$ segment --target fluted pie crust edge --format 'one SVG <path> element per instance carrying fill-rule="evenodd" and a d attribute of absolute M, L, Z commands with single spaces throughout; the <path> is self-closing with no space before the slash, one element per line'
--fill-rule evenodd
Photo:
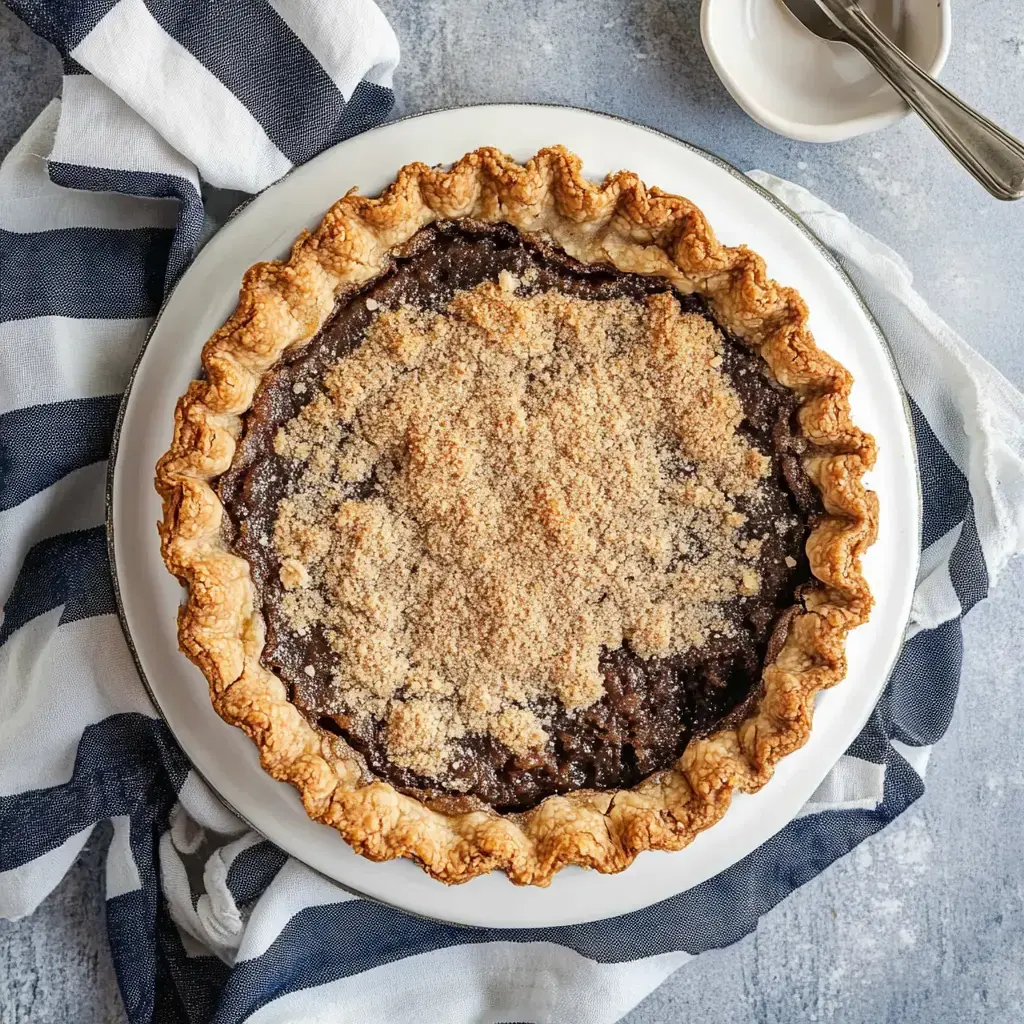
<path fill-rule="evenodd" d="M 314 233 L 303 232 L 285 261 L 256 264 L 244 276 L 237 309 L 202 349 L 203 379 L 193 381 L 176 407 L 173 442 L 155 469 L 164 512 L 159 527 L 164 561 L 188 591 L 177 621 L 181 650 L 205 673 L 216 712 L 251 736 L 267 773 L 296 787 L 310 817 L 338 830 L 357 852 L 376 861 L 408 856 L 443 883 L 459 883 L 492 870 L 504 871 L 515 884 L 547 885 L 558 870 L 569 863 L 611 873 L 625 869 L 642 850 L 678 850 L 723 816 L 734 792 L 754 792 L 769 779 L 777 762 L 809 738 L 815 694 L 844 678 L 846 633 L 867 619 L 873 600 L 860 568 L 861 555 L 875 538 L 879 503 L 862 482 L 875 457 L 874 439 L 851 423 L 849 404 L 852 376 L 817 347 L 807 328 L 807 308 L 798 293 L 769 279 L 762 258 L 747 248 L 721 246 L 700 210 L 686 199 L 647 187 L 628 170 L 613 174 L 600 186 L 584 179 L 579 158 L 556 146 L 520 165 L 496 149 L 482 148 L 463 157 L 449 171 L 410 163 L 377 199 L 349 193 L 332 207 Z M 257 386 L 284 353 L 309 342 L 332 312 L 337 296 L 379 275 L 391 250 L 434 221 L 461 219 L 510 223 L 522 233 L 546 238 L 583 263 L 612 265 L 622 271 L 663 277 L 682 292 L 704 295 L 719 323 L 764 357 L 776 379 L 800 398 L 799 429 L 810 444 L 803 467 L 821 494 L 826 514 L 813 529 L 806 546 L 812 573 L 820 582 L 793 609 L 785 642 L 764 669 L 760 695 L 742 721 L 691 741 L 674 767 L 659 771 L 632 789 L 615 792 L 582 790 L 548 798 L 528 812 L 504 815 L 492 810 L 443 815 L 369 774 L 363 761 L 342 738 L 313 726 L 288 699 L 285 683 L 260 663 L 265 627 L 247 562 L 230 551 L 221 530 L 224 511 L 216 490 L 217 479 L 228 470 Z"/>

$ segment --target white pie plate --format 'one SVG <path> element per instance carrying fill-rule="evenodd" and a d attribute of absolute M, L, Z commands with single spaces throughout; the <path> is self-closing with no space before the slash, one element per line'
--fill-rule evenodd
<path fill-rule="evenodd" d="M 236 812 L 285 851 L 352 891 L 425 916 L 468 925 L 499 927 L 555 926 L 600 919 L 641 908 L 690 888 L 747 855 L 791 820 L 863 726 L 886 681 L 902 642 L 916 576 L 920 529 L 920 501 L 914 448 L 905 399 L 884 340 L 850 284 L 818 242 L 766 193 L 719 159 L 661 134 L 614 118 L 576 109 L 519 105 L 494 105 L 440 111 L 398 121 L 344 142 L 297 170 L 253 201 L 208 243 L 170 296 L 141 356 L 124 402 L 110 477 L 109 529 L 116 588 L 125 632 L 143 678 L 167 723 L 198 771 Z M 864 563 L 877 603 L 873 616 L 848 639 L 849 673 L 841 684 L 818 698 L 811 737 L 805 747 L 782 760 L 772 780 L 757 795 L 738 795 L 724 819 L 679 853 L 643 853 L 631 868 L 613 877 L 573 868 L 561 871 L 548 889 L 515 887 L 498 873 L 446 888 L 406 860 L 375 864 L 354 854 L 334 831 L 308 819 L 294 790 L 261 771 L 255 747 L 241 731 L 223 723 L 210 706 L 205 678 L 176 650 L 175 617 L 183 592 L 161 563 L 155 526 L 161 510 L 152 484 L 154 464 L 169 443 L 175 401 L 198 371 L 201 345 L 232 311 L 242 274 L 254 261 L 283 257 L 300 229 L 314 226 L 331 203 L 353 186 L 376 194 L 406 162 L 448 163 L 480 145 L 496 145 L 520 160 L 553 143 L 563 143 L 582 157 L 587 173 L 596 178 L 627 165 L 649 182 L 696 200 L 724 243 L 747 243 L 766 258 L 770 274 L 804 294 L 818 343 L 854 372 L 853 410 L 856 421 L 879 438 L 880 459 L 870 478 L 882 506 L 879 538 Z"/>

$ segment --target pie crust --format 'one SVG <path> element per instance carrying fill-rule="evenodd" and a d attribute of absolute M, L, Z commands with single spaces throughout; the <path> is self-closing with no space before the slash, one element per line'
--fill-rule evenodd
<path fill-rule="evenodd" d="M 286 261 L 256 264 L 245 275 L 236 311 L 203 347 L 203 379 L 194 381 L 176 406 L 173 443 L 156 467 L 156 485 L 164 503 L 160 532 L 164 562 L 188 590 L 178 621 L 180 648 L 205 673 L 216 712 L 251 736 L 266 772 L 297 787 L 310 818 L 336 828 L 358 853 L 376 861 L 408 856 L 443 883 L 459 883 L 492 870 L 504 871 L 515 884 L 547 885 L 557 870 L 570 863 L 611 873 L 623 870 L 643 850 L 678 850 L 724 815 L 734 791 L 753 792 L 765 784 L 779 759 L 802 745 L 809 735 L 815 694 L 844 678 L 846 632 L 867 620 L 873 600 L 860 569 L 861 555 L 875 538 L 879 504 L 862 480 L 875 458 L 874 440 L 851 422 L 849 404 L 852 376 L 817 347 L 807 328 L 807 308 L 797 292 L 768 279 L 763 260 L 747 248 L 721 246 L 700 210 L 686 199 L 648 187 L 626 170 L 598 185 L 585 180 L 578 157 L 553 146 L 521 166 L 495 148 L 478 149 L 447 170 L 411 163 L 377 199 L 349 193 L 332 207 L 314 232 L 300 235 Z M 343 739 L 314 725 L 289 701 L 286 685 L 260 662 L 266 630 L 246 561 L 232 553 L 221 529 L 225 512 L 215 487 L 231 465 L 246 413 L 262 378 L 286 352 L 308 343 L 332 313 L 337 296 L 373 279 L 386 267 L 389 253 L 433 221 L 463 219 L 512 225 L 524 235 L 542 237 L 581 262 L 664 278 L 680 292 L 703 294 L 718 322 L 764 358 L 777 381 L 799 397 L 799 429 L 810 444 L 803 468 L 820 492 L 825 511 L 808 538 L 806 551 L 817 585 L 794 607 L 785 640 L 764 667 L 759 698 L 746 704 L 746 716 L 690 743 L 674 766 L 657 772 L 629 791 L 580 790 L 548 798 L 529 811 L 503 814 L 491 809 L 442 814 L 369 774 L 363 760 Z"/>

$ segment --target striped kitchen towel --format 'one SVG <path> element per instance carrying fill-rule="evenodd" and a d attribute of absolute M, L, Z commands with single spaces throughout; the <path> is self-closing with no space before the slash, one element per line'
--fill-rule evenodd
<path fill-rule="evenodd" d="M 12 7 L 66 56 L 63 100 L 48 107 L 0 168 L 0 597 L 0 916 L 29 915 L 62 878 L 99 821 L 113 822 L 106 877 L 107 921 L 114 964 L 131 1024 L 323 1021 L 325 1012 L 373 1024 L 523 1021 L 614 1022 L 691 956 L 740 939 L 777 902 L 902 812 L 920 795 L 927 752 L 949 724 L 960 670 L 960 619 L 1024 542 L 1024 399 L 924 306 L 900 258 L 798 187 L 760 176 L 837 254 L 886 329 L 912 398 L 925 504 L 924 551 L 911 637 L 871 721 L 798 818 L 745 860 L 689 892 L 623 918 L 574 927 L 527 931 L 460 929 L 352 897 L 252 833 L 220 804 L 190 768 L 139 683 L 116 619 L 103 527 L 104 474 L 120 391 L 166 290 L 187 265 L 203 235 L 206 185 L 255 193 L 313 154 L 387 116 L 398 43 L 371 0 L 235 0 L 227 5 L 188 0 L 93 0 L 83 3 L 12 0 Z"/>

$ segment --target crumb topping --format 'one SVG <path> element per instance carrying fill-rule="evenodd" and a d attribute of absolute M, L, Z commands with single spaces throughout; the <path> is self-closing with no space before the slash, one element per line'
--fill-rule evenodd
<path fill-rule="evenodd" d="M 707 318 L 682 311 L 670 293 L 598 301 L 552 292 L 519 294 L 524 282 L 504 270 L 497 281 L 456 293 L 444 311 L 377 307 L 363 344 L 328 370 L 321 390 L 275 435 L 275 451 L 295 464 L 294 485 L 278 507 L 272 542 L 280 563 L 284 616 L 300 636 L 321 629 L 332 652 L 329 713 L 384 722 L 390 760 L 429 779 L 444 780 L 466 736 L 491 736 L 524 762 L 546 745 L 552 708 L 586 708 L 604 695 L 599 655 L 627 644 L 643 659 L 686 652 L 730 630 L 724 602 L 759 591 L 758 542 L 743 538 L 736 498 L 753 494 L 771 465 L 736 429 L 742 420 L 741 403 L 721 369 L 724 339 Z"/>

